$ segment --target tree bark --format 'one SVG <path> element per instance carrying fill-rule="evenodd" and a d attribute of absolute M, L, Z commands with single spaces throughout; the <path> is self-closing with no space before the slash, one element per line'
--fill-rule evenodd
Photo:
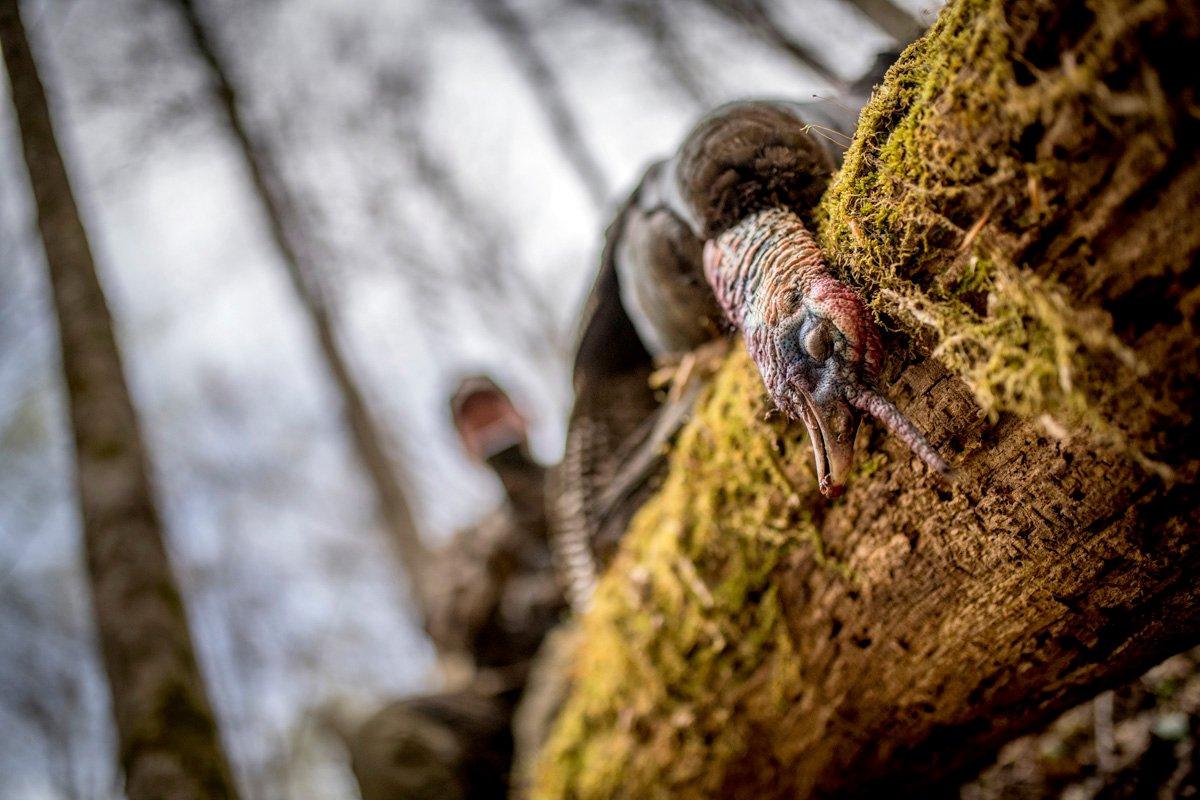
<path fill-rule="evenodd" d="M 1200 640 L 1197 521 L 1200 282 L 1200 77 L 1191 65 L 1200 37 L 1198 4 L 1123 0 L 962 0 L 947 7 L 932 30 L 902 56 L 864 112 L 846 162 L 822 202 L 820 236 L 833 269 L 860 291 L 880 318 L 890 358 L 881 386 L 962 471 L 953 486 L 927 473 L 903 446 L 873 428 L 859 438 L 859 465 L 843 498 L 824 502 L 817 492 L 802 427 L 770 415 L 758 375 L 740 347 L 721 370 L 674 447 L 663 489 L 639 512 L 585 619 L 572 690 L 536 768 L 535 798 L 926 796 L 966 776 L 1002 743 Z"/>
<path fill-rule="evenodd" d="M 358 384 L 337 335 L 333 314 L 319 281 L 320 271 L 311 261 L 294 203 L 269 152 L 253 135 L 239 105 L 236 90 L 218 48 L 201 17 L 194 0 L 177 0 L 194 47 L 208 71 L 219 112 L 223 115 L 264 211 L 269 235 L 282 260 L 314 332 L 318 347 L 343 404 L 343 413 L 355 451 L 376 496 L 381 517 L 412 587 L 413 599 L 424 616 L 429 591 L 424 584 L 430 555 L 421 538 L 414 517 L 409 493 L 385 447 L 386 436 Z"/>
<path fill-rule="evenodd" d="M 156 509 L 135 411 L 125 380 L 112 322 L 56 140 L 44 91 L 15 0 L 0 0 L 0 42 L 12 89 L 12 98 L 31 182 L 58 323 L 76 461 L 76 474 L 94 613 L 110 688 L 127 794 L 130 800 L 199 800 L 236 797 L 195 655 L 180 594 L 165 550 L 162 525 Z"/>

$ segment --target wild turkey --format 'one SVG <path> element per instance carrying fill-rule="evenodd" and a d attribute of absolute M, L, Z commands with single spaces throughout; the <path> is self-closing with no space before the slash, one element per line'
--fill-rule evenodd
<path fill-rule="evenodd" d="M 467 456 L 491 469 L 505 488 L 506 501 L 477 525 L 461 532 L 435 555 L 426 628 L 446 666 L 467 664 L 470 679 L 452 691 L 402 698 L 378 710 L 348 737 L 353 769 L 364 800 L 389 800 L 397 797 L 478 800 L 507 797 L 512 750 L 512 714 L 525 685 L 529 664 L 546 633 L 558 622 L 565 604 L 551 566 L 544 500 L 544 468 L 529 455 L 525 421 L 507 395 L 486 376 L 465 379 L 450 399 L 451 416 Z"/>
<path fill-rule="evenodd" d="M 696 347 L 732 326 L 740 332 L 777 407 L 807 427 L 823 494 L 834 498 L 841 492 L 851 463 L 854 438 L 863 412 L 874 416 L 908 444 L 930 468 L 945 475 L 951 470 L 906 418 L 874 389 L 882 354 L 879 336 L 869 312 L 854 292 L 828 273 L 810 231 L 812 211 L 843 155 L 839 142 L 848 142 L 864 93 L 843 103 L 738 102 L 716 109 L 694 128 L 671 159 L 652 165 L 609 227 L 599 273 L 587 304 L 574 370 L 575 404 L 570 418 L 564 459 L 554 476 L 555 555 L 573 606 L 586 607 L 598 566 L 608 561 L 633 511 L 642 503 L 662 462 L 662 445 L 687 411 L 657 401 L 648 382 L 656 359 Z"/>
<path fill-rule="evenodd" d="M 431 584 L 436 592 L 425 627 L 441 653 L 463 655 L 478 669 L 502 670 L 509 681 L 521 682 L 526 661 L 533 655 L 547 631 L 558 621 L 565 604 L 552 572 L 544 497 L 544 468 L 530 456 L 525 421 L 507 395 L 488 378 L 478 377 L 464 380 L 451 399 L 451 415 L 465 450 L 473 460 L 490 468 L 505 488 L 506 502 L 475 526 L 461 532 L 439 552 L 432 566 L 436 574 Z"/>

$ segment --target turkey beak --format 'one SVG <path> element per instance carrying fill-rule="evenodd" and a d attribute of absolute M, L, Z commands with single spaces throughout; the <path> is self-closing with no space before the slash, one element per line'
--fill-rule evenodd
<path fill-rule="evenodd" d="M 842 495 L 853 460 L 854 443 L 861 417 L 861 413 L 836 391 L 826 391 L 811 395 L 800 392 L 805 412 L 802 419 L 807 429 L 812 446 L 820 490 L 823 495 L 831 499 Z"/>

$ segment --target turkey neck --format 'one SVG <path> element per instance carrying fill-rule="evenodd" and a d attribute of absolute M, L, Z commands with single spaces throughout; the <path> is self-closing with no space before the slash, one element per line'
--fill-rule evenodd
<path fill-rule="evenodd" d="M 835 320 L 849 342 L 851 362 L 861 365 L 861 377 L 871 384 L 878 377 L 882 353 L 878 333 L 864 303 L 849 287 L 831 275 L 816 240 L 798 215 L 788 209 L 776 207 L 750 214 L 706 244 L 703 270 L 725 315 L 742 334 L 760 369 L 769 369 L 774 361 L 765 358 L 771 331 L 803 311 L 808 302 L 820 307 Z M 777 376 L 763 374 L 767 381 Z"/>
<path fill-rule="evenodd" d="M 544 468 L 530 457 L 526 446 L 522 444 L 515 444 L 488 457 L 487 463 L 501 481 L 509 504 L 520 522 L 528 524 L 544 515 Z"/>
<path fill-rule="evenodd" d="M 820 251 L 811 234 L 797 215 L 785 209 L 774 208 L 748 215 L 709 243 L 706 249 L 704 263 L 705 275 L 729 321 L 741 331 L 748 333 L 760 325 L 777 325 L 795 309 L 800 299 L 813 295 L 825 281 L 833 281 L 826 268 Z"/>

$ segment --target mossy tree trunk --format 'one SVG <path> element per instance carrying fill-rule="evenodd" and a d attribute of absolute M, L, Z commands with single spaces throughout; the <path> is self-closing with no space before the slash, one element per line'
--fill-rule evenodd
<path fill-rule="evenodd" d="M 844 167 L 822 202 L 821 237 L 832 265 L 868 299 L 886 329 L 890 363 L 882 386 L 963 471 L 955 486 L 928 475 L 902 445 L 876 430 L 859 436 L 860 466 L 844 497 L 828 503 L 817 494 L 802 429 L 771 415 L 758 377 L 740 349 L 727 361 L 674 447 L 665 484 L 635 520 L 583 626 L 572 691 L 537 764 L 534 795 L 539 798 L 896 796 L 960 778 L 1003 742 L 1200 639 L 1197 375 L 1200 370 L 1200 76 L 1193 63 L 1200 40 L 1200 13 L 1195 2 L 1108 0 L 962 0 L 947 7 L 930 33 L 905 53 L 865 111 Z"/>
<path fill-rule="evenodd" d="M 94 614 L 111 694 L 126 793 L 131 800 L 222 800 L 236 796 L 192 645 L 183 604 L 164 546 L 162 525 L 156 509 L 135 410 L 126 385 L 112 322 L 52 127 L 48 105 L 15 0 L 0 0 L 0 43 L 12 90 L 12 98 L 33 192 L 57 319 L 75 452 L 76 474 Z"/>

